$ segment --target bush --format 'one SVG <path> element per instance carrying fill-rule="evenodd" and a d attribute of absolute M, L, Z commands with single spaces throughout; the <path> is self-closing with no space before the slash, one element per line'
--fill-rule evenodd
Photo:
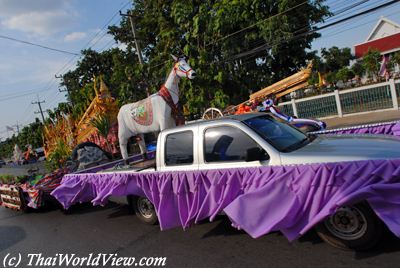
<path fill-rule="evenodd" d="M 49 171 L 53 171 L 64 166 L 67 160 L 70 156 L 71 154 L 71 150 L 69 146 L 61 139 L 58 139 L 57 142 L 55 149 L 52 153 L 48 155 L 46 162 L 46 167 Z"/>
<path fill-rule="evenodd" d="M 0 184 L 11 184 L 24 183 L 28 178 L 28 176 L 24 176 L 6 175 L 0 175 Z"/>

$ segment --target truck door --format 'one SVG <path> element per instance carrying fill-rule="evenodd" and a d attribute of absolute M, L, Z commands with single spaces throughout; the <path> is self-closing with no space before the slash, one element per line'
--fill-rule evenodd
<path fill-rule="evenodd" d="M 264 165 L 268 165 L 269 160 L 270 158 L 266 151 L 251 137 L 242 130 L 234 126 L 228 125 L 223 125 L 221 126 L 214 126 L 204 129 L 203 140 L 203 154 L 200 158 L 200 169 L 232 168 L 243 167 L 252 167 Z"/>

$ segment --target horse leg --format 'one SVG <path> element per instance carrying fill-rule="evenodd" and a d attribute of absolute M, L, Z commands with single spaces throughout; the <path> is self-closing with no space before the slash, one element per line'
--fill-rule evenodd
<path fill-rule="evenodd" d="M 147 150 L 146 145 L 144 139 L 144 135 L 142 134 L 138 134 L 137 137 L 137 142 L 139 146 L 141 153 L 142 155 L 143 153 L 144 159 L 148 159 L 147 152 Z"/>
<path fill-rule="evenodd" d="M 122 157 L 126 165 L 127 163 L 128 165 L 128 152 L 127 150 L 128 138 L 119 131 L 119 144 Z"/>

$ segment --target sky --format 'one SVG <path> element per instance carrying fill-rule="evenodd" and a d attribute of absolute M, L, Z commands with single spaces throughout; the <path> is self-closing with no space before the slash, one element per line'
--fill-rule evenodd
<path fill-rule="evenodd" d="M 90 47 L 98 51 L 121 45 L 114 42 L 112 37 L 105 33 L 107 25 L 120 24 L 119 10 L 126 11 L 131 5 L 129 0 L 0 0 L 0 36 L 10 37 L 78 54 L 82 49 Z M 79 56 L 49 50 L 0 38 L 0 139 L 4 140 L 8 135 L 12 135 L 13 131 L 7 131 L 6 126 L 14 127 L 18 124 L 20 128 L 34 121 L 36 117 L 41 118 L 40 114 L 35 114 L 39 106 L 31 103 L 38 100 L 45 101 L 42 105 L 43 110 L 52 109 L 60 102 L 65 101 L 65 93 L 59 92 L 58 87 L 60 80 L 54 77 L 74 68 Z M 400 24 L 400 2 L 389 7 L 370 14 L 321 31 L 322 36 L 313 42 L 312 50 L 319 50 L 323 47 L 335 46 L 353 48 L 354 44 L 363 43 L 382 15 Z M 371 0 L 360 6 L 326 21 L 328 23 L 387 1 Z M 339 0 L 328 0 L 327 4 L 331 7 L 331 11 L 339 11 L 345 7 L 359 1 Z"/>

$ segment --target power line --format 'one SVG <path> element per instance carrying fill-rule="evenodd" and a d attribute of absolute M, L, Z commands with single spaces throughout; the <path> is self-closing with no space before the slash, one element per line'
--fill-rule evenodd
<path fill-rule="evenodd" d="M 392 1 L 391 1 L 375 7 L 361 12 L 350 16 L 339 20 L 331 23 L 327 25 L 324 25 L 313 31 L 318 31 L 341 23 L 354 18 L 370 13 L 380 9 L 391 5 L 397 3 L 395 2 L 399 2 L 399 0 L 394 0 Z"/>
<path fill-rule="evenodd" d="M 0 38 L 25 44 L 38 47 L 45 49 L 62 53 L 66 54 L 75 55 L 79 55 L 79 54 L 71 52 L 64 50 L 59 49 L 46 46 L 30 42 L 14 38 L 9 36 L 1 35 L 0 34 Z"/>
<path fill-rule="evenodd" d="M 121 9 L 123 9 L 131 3 L 131 1 L 129 0 L 126 3 L 121 6 L 103 26 L 82 48 L 81 50 L 83 50 L 89 48 L 89 49 L 94 47 L 107 33 L 107 32 L 104 34 L 99 38 L 92 44 L 90 45 L 91 41 L 92 43 L 100 33 L 103 32 L 106 27 L 110 25 L 110 24 L 119 13 Z M 60 69 L 60 70 L 55 73 L 58 74 L 62 72 L 66 69 L 67 69 L 74 64 L 72 63 L 78 55 L 73 57 Z"/>
<path fill-rule="evenodd" d="M 334 13 L 333 16 L 329 17 L 325 22 L 325 23 L 339 17 L 341 17 L 348 11 L 365 3 L 369 1 L 370 0 L 363 0 L 359 2 L 358 2 L 346 7 L 339 10 Z M 293 34 L 300 33 L 305 31 L 309 31 L 309 28 L 315 25 L 320 24 L 318 23 L 314 23 L 310 25 L 309 23 L 305 24 L 293 32 L 291 33 Z M 258 46 L 266 42 L 264 41 L 266 40 L 261 39 L 260 40 L 250 43 L 249 46 Z"/>
<path fill-rule="evenodd" d="M 99 51 L 102 52 L 109 49 L 116 44 L 118 44 L 114 41 L 116 40 L 111 39 L 113 40 L 111 40 L 102 47 Z"/>
<path fill-rule="evenodd" d="M 23 94 L 15 95 L 1 99 L 0 98 L 0 102 L 8 101 L 14 99 L 27 96 L 38 93 L 39 92 L 43 92 L 51 89 L 42 89 L 44 90 L 34 91 L 36 92 L 27 93 Z"/>
<path fill-rule="evenodd" d="M 358 2 L 351 5 L 347 7 L 340 9 L 339 10 L 335 12 L 335 14 L 340 13 L 338 14 L 348 11 L 350 9 L 363 4 L 369 1 L 370 0 L 364 0 L 359 2 Z"/>
<path fill-rule="evenodd" d="M 251 25 L 240 30 L 236 31 L 207 44 L 206 46 L 217 43 L 218 42 L 243 32 L 261 23 L 271 19 L 274 17 L 276 17 L 284 14 L 307 3 L 307 1 L 299 4 L 282 12 L 269 17 L 263 20 L 257 22 Z M 360 1 L 343 8 L 341 8 L 336 11 L 335 11 L 333 16 L 328 18 L 327 21 L 331 20 L 335 17 L 350 10 L 363 4 L 370 1 L 371 0 L 362 0 Z M 300 32 L 308 29 L 310 25 L 309 24 L 305 24 L 300 28 L 293 32 L 294 33 Z M 164 65 L 169 62 L 168 60 L 159 64 L 153 65 L 155 66 L 150 66 L 149 69 L 151 69 Z M 258 41 L 251 43 L 251 45 L 255 46 L 265 43 L 265 41 L 263 40 L 258 40 Z M 335 4 L 337 4 L 337 6 L 341 6 L 345 3 L 337 3 L 340 1 L 335 1 Z M 232 39 L 233 40 L 237 40 L 241 37 L 237 36 Z M 315 23 L 311 25 L 315 25 L 319 23 Z"/>
<path fill-rule="evenodd" d="M 397 2 L 399 2 L 399 0 L 394 0 L 375 7 L 361 12 L 350 16 L 322 26 L 321 27 L 312 29 L 304 33 L 294 36 L 291 38 L 287 40 L 279 41 L 271 45 L 272 44 L 265 43 L 262 45 L 258 47 L 252 49 L 248 51 L 243 52 L 234 56 L 229 59 L 228 59 L 224 61 L 229 61 L 236 60 L 245 56 L 251 55 L 280 44 L 298 39 L 314 33 L 321 30 L 331 27 L 344 22 L 355 18 L 364 15 L 378 10 L 396 3 Z"/>
<path fill-rule="evenodd" d="M 29 90 L 21 91 L 8 94 L 2 95 L 1 94 L 0 99 L 5 98 L 17 96 L 23 94 L 29 94 L 31 92 L 35 93 L 39 90 L 37 89 L 31 89 Z M 42 90 L 44 89 L 39 89 Z"/>
<path fill-rule="evenodd" d="M 324 34 L 325 39 L 327 37 L 331 37 L 347 31 L 358 28 L 367 24 L 369 24 L 373 22 L 376 22 L 376 19 L 375 19 L 356 25 L 356 26 L 344 29 L 340 29 L 340 30 L 328 33 L 325 36 Z M 390 15 L 398 14 L 400 11 L 400 10 L 395 10 L 397 11 L 387 14 L 387 16 L 392 16 Z"/>
<path fill-rule="evenodd" d="M 90 46 L 89 46 L 91 42 L 93 42 L 100 33 L 104 31 L 104 30 L 115 18 L 119 13 L 120 10 L 123 9 L 131 3 L 131 1 L 129 0 L 119 8 L 113 15 L 95 35 L 83 46 L 81 50 L 85 50 L 88 46 L 90 48 L 97 44 L 105 35 L 104 33 L 100 38 L 99 38 Z M 79 56 L 82 56 L 79 54 L 74 54 L 56 73 L 56 75 L 69 68 L 74 64 L 74 60 Z M 59 99 L 59 91 L 55 96 L 50 103 L 53 103 Z M 55 81 L 50 80 L 49 83 L 49 89 Z"/>
<path fill-rule="evenodd" d="M 259 24 L 267 21 L 272 19 L 276 17 L 284 14 L 301 6 L 308 3 L 308 1 L 305 1 L 284 11 L 273 15 L 263 20 L 257 22 L 251 25 L 229 34 L 218 39 L 214 41 L 207 44 L 206 46 L 209 46 L 225 39 L 242 32 L 254 27 L 255 26 Z"/>

